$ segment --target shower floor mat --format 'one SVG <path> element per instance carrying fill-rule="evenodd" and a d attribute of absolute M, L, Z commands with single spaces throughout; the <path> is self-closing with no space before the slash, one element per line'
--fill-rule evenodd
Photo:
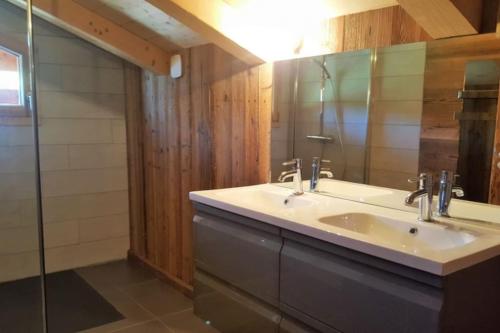
<path fill-rule="evenodd" d="M 93 288 L 73 270 L 47 274 L 46 279 L 48 325 L 50 333 L 72 333 L 92 328 L 123 319 L 123 315 L 119 312 Z M 0 333 L 37 333 L 42 332 L 41 321 L 41 298 L 40 277 L 34 277 L 0 284 Z"/>

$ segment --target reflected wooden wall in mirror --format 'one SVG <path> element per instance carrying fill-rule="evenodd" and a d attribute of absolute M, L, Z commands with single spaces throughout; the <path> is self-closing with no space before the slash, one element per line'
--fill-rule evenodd
<path fill-rule="evenodd" d="M 464 188 L 468 200 L 500 204 L 498 165 L 500 159 L 498 147 L 499 135 L 497 119 L 498 91 L 498 63 L 500 59 L 500 42 L 493 33 L 476 36 L 409 44 L 286 61 L 275 63 L 274 80 L 275 84 L 272 135 L 272 180 L 276 181 L 279 174 L 284 168 L 281 163 L 294 157 L 304 158 L 304 178 L 309 179 L 311 171 L 309 166 L 314 156 L 329 160 L 335 179 L 405 190 L 414 190 L 416 185 L 408 183 L 408 178 L 415 177 L 421 172 L 430 172 L 438 176 L 442 169 L 461 174 L 459 182 Z"/>

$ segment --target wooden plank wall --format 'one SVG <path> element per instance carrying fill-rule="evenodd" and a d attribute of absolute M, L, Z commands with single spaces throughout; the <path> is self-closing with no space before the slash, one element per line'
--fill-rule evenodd
<path fill-rule="evenodd" d="M 480 35 L 433 41 L 428 43 L 426 67 L 424 81 L 424 98 L 420 146 L 419 172 L 433 172 L 437 173 L 441 170 L 449 170 L 456 171 L 458 158 L 459 134 L 459 122 L 454 119 L 454 113 L 462 110 L 462 103 L 457 97 L 457 92 L 463 88 L 466 62 L 474 60 L 500 59 L 500 39 L 496 38 L 495 34 L 484 34 Z"/>
<path fill-rule="evenodd" d="M 250 68 L 215 46 L 207 45 L 189 49 L 182 52 L 184 75 L 176 80 L 166 76 L 158 76 L 146 71 L 142 73 L 143 89 L 143 112 L 130 113 L 128 130 L 131 192 L 141 191 L 141 176 L 144 182 L 143 196 L 136 194 L 131 195 L 131 255 L 136 256 L 162 273 L 186 290 L 191 290 L 193 273 L 192 250 L 192 210 L 188 195 L 189 191 L 207 189 L 248 185 L 267 182 L 270 162 L 270 137 L 272 94 L 272 65 L 266 65 Z"/>
<path fill-rule="evenodd" d="M 358 50 L 367 48 L 384 47 L 400 44 L 431 40 L 432 38 L 399 6 L 390 7 L 354 14 L 335 18 L 330 21 L 330 35 L 331 49 L 337 52 Z"/>

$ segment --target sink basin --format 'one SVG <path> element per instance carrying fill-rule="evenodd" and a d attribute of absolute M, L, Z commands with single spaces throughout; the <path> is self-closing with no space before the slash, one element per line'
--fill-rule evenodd
<path fill-rule="evenodd" d="M 423 250 L 444 250 L 456 248 L 467 245 L 477 239 L 477 233 L 462 229 L 449 227 L 441 224 L 423 223 L 409 223 L 391 219 L 376 215 L 360 213 L 345 214 L 323 217 L 319 219 L 319 222 L 368 236 L 372 239 L 384 243 L 389 243 L 393 245 L 397 245 L 409 251 L 416 252 Z"/>
<path fill-rule="evenodd" d="M 270 209 L 274 210 L 281 209 L 288 209 L 304 207 L 308 207 L 314 205 L 315 201 L 306 197 L 306 195 L 296 196 L 291 195 L 291 191 L 276 191 L 255 189 L 257 190 L 252 190 L 240 191 L 236 199 L 234 193 L 219 193 L 218 195 L 228 200 L 235 199 L 240 203 L 257 209 Z"/>

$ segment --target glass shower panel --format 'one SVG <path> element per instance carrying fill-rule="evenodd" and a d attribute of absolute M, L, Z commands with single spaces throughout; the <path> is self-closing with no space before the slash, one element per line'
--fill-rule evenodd
<path fill-rule="evenodd" d="M 41 262 L 41 244 L 42 240 L 37 211 L 38 196 L 37 191 L 37 164 L 35 150 L 32 113 L 29 106 L 30 82 L 29 50 L 27 42 L 28 29 L 26 9 L 15 6 L 4 0 L 0 0 L 0 268 L 0 332 L 44 332 L 43 269 Z"/>
<path fill-rule="evenodd" d="M 371 71 L 371 50 L 342 53 L 298 60 L 297 72 L 295 102 L 294 156 L 304 158 L 304 179 L 310 179 L 311 168 L 307 167 L 315 156 L 331 162 L 329 166 L 333 171 L 335 179 L 363 183 L 365 179 L 365 173 L 368 114 L 368 101 L 370 89 Z"/>

